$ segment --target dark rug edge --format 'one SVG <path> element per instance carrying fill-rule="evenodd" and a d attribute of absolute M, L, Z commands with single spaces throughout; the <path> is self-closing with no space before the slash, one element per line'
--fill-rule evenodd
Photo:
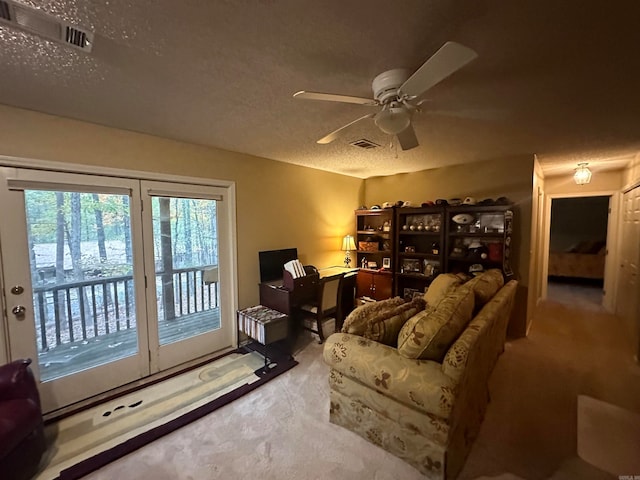
<path fill-rule="evenodd" d="M 245 384 L 232 391 L 213 400 L 164 424 L 153 428 L 104 451 L 97 454 L 61 471 L 56 480 L 76 480 L 162 437 L 194 421 L 239 398 L 299 364 L 296 360 L 291 358 L 279 358 L 277 365 L 267 372 L 260 375 L 260 379 L 250 384 Z"/>

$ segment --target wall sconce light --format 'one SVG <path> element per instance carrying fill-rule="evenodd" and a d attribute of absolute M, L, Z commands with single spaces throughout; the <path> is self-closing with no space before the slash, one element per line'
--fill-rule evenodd
<path fill-rule="evenodd" d="M 356 250 L 355 242 L 354 241 L 354 237 L 350 235 L 345 235 L 347 236 L 343 237 L 341 250 L 345 252 L 345 256 L 344 263 L 346 268 L 350 268 L 351 257 L 350 256 L 350 251 Z"/>
<path fill-rule="evenodd" d="M 574 180 L 577 185 L 582 185 L 590 183 L 591 177 L 592 176 L 591 172 L 587 167 L 588 163 L 579 163 L 577 168 L 574 174 Z"/>

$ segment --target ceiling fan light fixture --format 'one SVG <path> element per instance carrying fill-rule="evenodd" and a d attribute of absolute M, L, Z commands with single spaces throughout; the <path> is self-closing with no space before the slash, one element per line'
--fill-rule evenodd
<path fill-rule="evenodd" d="M 395 135 L 405 130 L 410 124 L 411 120 L 411 116 L 407 109 L 403 107 L 392 106 L 384 109 L 377 114 L 374 120 L 375 124 L 385 133 Z"/>
<path fill-rule="evenodd" d="M 576 184 L 578 185 L 582 185 L 590 183 L 592 174 L 590 170 L 587 167 L 588 163 L 579 163 L 573 177 Z"/>

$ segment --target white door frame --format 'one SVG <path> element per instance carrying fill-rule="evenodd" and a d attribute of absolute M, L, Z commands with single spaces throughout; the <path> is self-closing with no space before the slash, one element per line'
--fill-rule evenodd
<path fill-rule="evenodd" d="M 236 344 L 237 329 L 235 319 L 232 323 L 222 319 L 233 316 L 233 312 L 227 311 L 231 294 L 229 286 L 232 280 L 228 266 L 229 238 L 224 234 L 232 227 L 228 223 L 228 216 L 224 214 L 226 190 L 220 188 L 189 185 L 171 182 L 143 181 L 140 183 L 141 197 L 145 206 L 142 216 L 147 284 L 147 314 L 149 329 L 150 363 L 152 373 L 156 373 L 186 362 L 192 360 L 194 356 L 201 357 L 212 351 L 218 351 Z M 155 306 L 156 294 L 156 282 L 153 239 L 152 198 L 160 196 L 185 198 L 208 199 L 217 201 L 216 211 L 223 214 L 217 215 L 219 266 L 220 328 L 214 331 L 210 331 L 169 344 L 161 345 L 158 328 L 159 320 Z"/>
<path fill-rule="evenodd" d="M 145 171 L 120 169 L 24 158 L 0 155 L 0 167 L 13 167 L 80 174 L 89 174 L 122 178 L 180 183 L 187 185 L 197 185 L 219 187 L 226 190 L 224 206 L 224 214 L 228 220 L 228 227 L 220 235 L 225 235 L 228 246 L 228 270 L 224 274 L 224 279 L 228 286 L 225 296 L 220 302 L 227 302 L 228 307 L 225 314 L 228 318 L 221 318 L 221 322 L 228 322 L 235 326 L 235 312 L 238 308 L 238 297 L 237 250 L 236 185 L 234 181 L 212 179 L 208 178 L 183 176 Z M 6 304 L 0 294 L 0 360 L 4 363 L 10 361 L 7 326 L 9 321 L 6 311 Z M 150 377 L 142 382 L 164 376 L 175 369 L 171 369 L 167 372 Z M 233 344 L 237 343 L 236 332 L 233 328 Z M 221 352 L 207 354 L 204 358 L 213 357 Z M 0 274 L 0 287 L 4 287 L 2 278 Z M 0 272 L 2 269 L 2 261 L 0 257 Z"/>
<path fill-rule="evenodd" d="M 148 340 L 145 316 L 145 293 L 140 281 L 144 278 L 142 244 L 142 228 L 140 222 L 131 222 L 131 233 L 133 257 L 133 268 L 137 339 L 135 353 L 57 378 L 41 381 L 39 354 L 37 347 L 31 272 L 28 267 L 29 261 L 25 199 L 25 191 L 32 189 L 113 193 L 117 193 L 129 196 L 132 211 L 140 210 L 140 198 L 137 190 L 139 181 L 129 179 L 45 171 L 10 167 L 2 167 L 0 198 L 6 209 L 3 213 L 3 226 L 11 225 L 12 229 L 4 229 L 0 234 L 2 241 L 2 269 L 5 286 L 20 285 L 24 292 L 14 295 L 5 291 L 6 312 L 5 323 L 11 360 L 30 357 L 33 361 L 31 367 L 38 382 L 43 411 L 49 412 L 149 375 L 148 356 Z M 10 310 L 19 304 L 26 308 L 25 318 L 17 317 Z"/>
<path fill-rule="evenodd" d="M 617 286 L 617 280 L 616 269 L 619 247 L 618 231 L 619 225 L 619 216 L 621 193 L 617 191 L 609 190 L 605 191 L 592 191 L 580 193 L 567 193 L 545 194 L 545 208 L 543 236 L 542 279 L 543 281 L 541 299 L 546 301 L 548 293 L 548 266 L 550 242 L 551 208 L 553 199 L 604 196 L 610 197 L 609 205 L 611 210 L 608 216 L 606 247 L 609 253 L 605 256 L 604 289 L 606 293 L 603 299 L 603 306 L 608 312 L 615 313 L 615 301 Z"/>

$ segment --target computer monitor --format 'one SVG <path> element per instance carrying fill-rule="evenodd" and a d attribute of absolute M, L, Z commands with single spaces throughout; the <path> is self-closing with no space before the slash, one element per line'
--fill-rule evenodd
<path fill-rule="evenodd" d="M 298 258 L 297 248 L 289 248 L 284 249 L 259 252 L 260 279 L 261 283 L 277 281 L 283 279 L 283 268 L 285 263 Z"/>

